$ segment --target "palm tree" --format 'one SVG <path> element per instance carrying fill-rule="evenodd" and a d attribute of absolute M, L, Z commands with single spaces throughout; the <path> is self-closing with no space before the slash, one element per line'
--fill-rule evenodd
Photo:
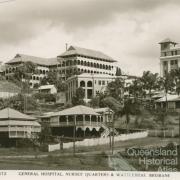
<path fill-rule="evenodd" d="M 127 86 L 128 92 L 129 90 L 129 95 L 132 95 L 134 99 L 134 101 L 138 101 L 136 100 L 140 97 L 143 97 L 144 94 L 142 82 L 140 78 L 136 78 L 128 88 Z"/>

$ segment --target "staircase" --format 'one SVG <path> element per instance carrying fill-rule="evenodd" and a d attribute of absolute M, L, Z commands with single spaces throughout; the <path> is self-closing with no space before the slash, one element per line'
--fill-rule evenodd
<path fill-rule="evenodd" d="M 104 137 L 102 138 L 107 137 L 110 135 L 111 132 L 112 134 L 113 130 L 113 129 L 108 127 L 107 126 L 106 124 L 102 123 L 102 128 L 105 130 L 101 133 L 101 137 Z M 114 128 L 114 133 L 114 135 L 118 135 L 119 134 L 117 130 Z"/>

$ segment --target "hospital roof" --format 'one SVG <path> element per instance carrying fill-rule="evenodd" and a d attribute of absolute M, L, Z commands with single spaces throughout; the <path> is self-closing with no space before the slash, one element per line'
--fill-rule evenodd
<path fill-rule="evenodd" d="M 75 46 L 70 46 L 69 49 L 59 56 L 60 57 L 64 57 L 73 55 L 77 55 L 86 56 L 92 58 L 100 59 L 101 60 L 105 60 L 109 62 L 116 62 L 116 60 L 115 60 L 111 57 L 110 57 L 107 55 L 99 51 L 88 49 Z"/>
<path fill-rule="evenodd" d="M 49 66 L 59 64 L 59 61 L 58 63 L 57 58 L 44 58 L 32 56 L 23 54 L 17 54 L 13 59 L 5 63 L 7 64 L 11 64 L 23 62 L 31 62 L 35 64 Z"/>

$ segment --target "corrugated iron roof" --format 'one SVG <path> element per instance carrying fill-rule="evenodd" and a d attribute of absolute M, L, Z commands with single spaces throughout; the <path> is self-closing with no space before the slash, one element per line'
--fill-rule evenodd
<path fill-rule="evenodd" d="M 8 64 L 9 64 L 21 62 L 29 62 L 29 61 L 36 64 L 48 66 L 53 65 L 59 64 L 59 61 L 58 63 L 57 58 L 44 58 L 32 56 L 23 54 L 17 54 L 13 59 L 5 63 Z"/>
<path fill-rule="evenodd" d="M 68 50 L 59 56 L 59 57 L 63 57 L 73 55 L 80 55 L 94 58 L 106 60 L 110 62 L 116 62 L 116 60 L 115 60 L 111 57 L 110 57 L 107 55 L 99 51 L 88 49 L 75 46 L 70 46 Z"/>
<path fill-rule="evenodd" d="M 46 89 L 50 89 L 56 87 L 53 85 L 43 85 L 38 88 L 40 90 Z"/>
<path fill-rule="evenodd" d="M 173 101 L 180 101 L 180 96 L 176 95 L 167 94 L 167 101 L 170 101 L 168 102 Z M 163 97 L 155 101 L 158 102 L 166 102 L 166 96 L 163 96 Z"/>
<path fill-rule="evenodd" d="M 48 115 L 47 115 L 41 117 L 49 117 L 58 116 L 73 115 L 101 115 L 97 113 L 96 113 L 94 109 L 86 106 L 80 105 L 76 106 L 71 108 L 65 109 L 61 111 L 52 113 Z"/>
<path fill-rule="evenodd" d="M 36 120 L 36 118 L 29 116 L 13 109 L 9 108 L 4 108 L 6 109 L 0 110 L 0 120 L 10 119 L 19 120 Z"/>

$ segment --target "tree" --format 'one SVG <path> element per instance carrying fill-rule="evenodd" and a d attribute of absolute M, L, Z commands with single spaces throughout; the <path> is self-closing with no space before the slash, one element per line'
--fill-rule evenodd
<path fill-rule="evenodd" d="M 67 85 L 66 83 L 62 81 L 61 77 L 58 76 L 57 73 L 55 73 L 51 71 L 49 71 L 47 75 L 47 77 L 45 77 L 41 80 L 40 84 L 43 85 L 52 84 L 56 86 L 58 92 L 63 92 L 67 90 Z"/>
<path fill-rule="evenodd" d="M 133 96 L 135 101 L 136 101 L 138 97 L 143 97 L 144 96 L 144 92 L 142 83 L 141 78 L 136 78 L 128 88 L 127 86 L 128 92 L 129 90 L 129 95 L 132 95 Z"/>
<path fill-rule="evenodd" d="M 175 90 L 178 95 L 180 95 L 180 68 L 177 69 L 173 70 L 170 72 L 170 73 L 173 79 L 175 87 Z"/>
<path fill-rule="evenodd" d="M 116 68 L 116 76 L 121 76 L 122 74 L 121 69 L 120 68 Z"/>
<path fill-rule="evenodd" d="M 170 90 L 171 93 L 174 89 L 175 85 L 173 77 L 171 73 L 166 73 L 164 77 L 162 77 L 159 79 L 159 83 L 162 89 L 164 90 L 166 99 L 166 113 L 167 111 L 167 95 Z"/>
<path fill-rule="evenodd" d="M 30 87 L 29 82 L 31 78 L 32 74 L 36 72 L 36 65 L 33 63 L 29 61 L 28 61 L 26 62 L 25 62 L 21 65 L 18 67 L 17 68 L 15 72 L 14 71 L 14 75 L 9 77 L 9 81 L 10 81 L 16 84 L 22 88 L 22 92 L 28 92 Z"/>
<path fill-rule="evenodd" d="M 95 96 L 97 97 L 92 98 L 91 102 L 90 100 L 90 105 L 93 107 L 105 107 L 104 100 L 104 99 L 107 95 L 102 92 L 99 93 Z"/>
<path fill-rule="evenodd" d="M 116 78 L 115 81 L 110 82 L 107 87 L 108 95 L 112 97 L 113 97 L 119 101 L 122 101 L 123 97 L 124 89 L 124 83 L 123 79 L 119 78 Z"/>
<path fill-rule="evenodd" d="M 77 105 L 81 105 L 85 104 L 84 100 L 83 100 L 85 96 L 85 93 L 83 88 L 82 87 L 78 87 L 80 88 L 77 88 L 75 96 L 72 97 L 72 103 L 74 106 Z"/>
<path fill-rule="evenodd" d="M 52 142 L 53 137 L 52 136 L 52 132 L 49 124 L 47 123 L 42 123 L 42 129 L 40 133 L 39 134 L 39 139 L 38 137 L 40 144 L 44 144 L 47 143 Z"/>
<path fill-rule="evenodd" d="M 25 107 L 26 100 L 22 94 L 18 94 L 18 95 L 5 99 L 0 100 L 0 104 L 1 108 L 3 108 L 10 107 L 19 111 L 22 112 L 24 111 L 24 105 Z M 37 105 L 36 99 L 30 96 L 27 96 L 27 101 L 28 101 L 27 105 L 27 109 L 30 110 L 36 110 L 38 107 L 38 103 Z"/>
<path fill-rule="evenodd" d="M 142 77 L 141 76 L 142 86 L 144 90 L 148 90 L 149 91 L 150 99 L 152 95 L 151 91 L 158 88 L 159 87 L 158 84 L 158 73 L 156 73 L 154 74 L 149 71 L 144 71 Z"/>

